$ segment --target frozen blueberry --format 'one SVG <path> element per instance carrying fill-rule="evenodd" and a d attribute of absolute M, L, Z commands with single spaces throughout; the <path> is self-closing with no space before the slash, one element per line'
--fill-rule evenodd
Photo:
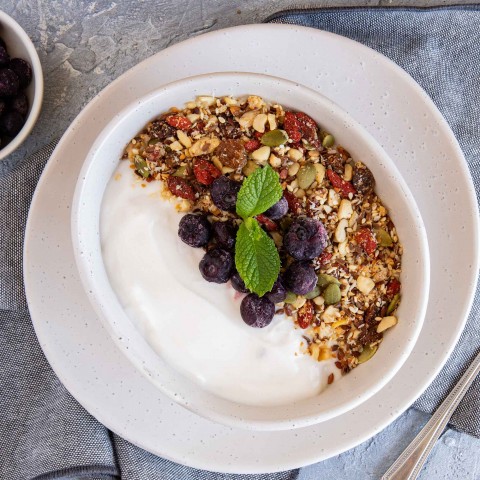
<path fill-rule="evenodd" d="M 24 117 L 27 115 L 29 106 L 28 99 L 25 93 L 23 92 L 19 92 L 12 100 L 11 105 L 11 109 L 16 111 L 19 113 Z"/>
<path fill-rule="evenodd" d="M 200 263 L 199 266 L 200 271 L 204 279 L 210 282 L 219 283 L 226 283 L 230 278 L 234 265 L 234 261 L 232 253 L 226 250 L 219 248 L 214 248 L 205 254 Z"/>
<path fill-rule="evenodd" d="M 4 48 L 4 49 L 8 48 L 6 46 L 5 40 L 4 42 L 3 38 L 0 37 L 0 46 Z"/>
<path fill-rule="evenodd" d="M 11 70 L 18 76 L 20 87 L 24 88 L 29 85 L 32 79 L 32 69 L 29 63 L 21 58 L 15 58 L 10 60 L 8 67 Z"/>
<path fill-rule="evenodd" d="M 223 222 L 219 221 L 212 224 L 213 236 L 219 246 L 228 249 L 233 249 L 235 245 L 236 236 L 238 228 L 233 221 L 227 221 Z"/>
<path fill-rule="evenodd" d="M 221 210 L 234 212 L 236 207 L 237 195 L 240 188 L 241 184 L 228 178 L 225 176 L 221 176 L 213 181 L 211 188 L 211 197 L 214 204 Z"/>
<path fill-rule="evenodd" d="M 187 214 L 179 221 L 178 235 L 183 242 L 192 247 L 202 247 L 206 245 L 210 239 L 211 235 L 211 227 L 206 215 L 202 214 L 198 215 L 194 214 Z"/>
<path fill-rule="evenodd" d="M 288 268 L 283 277 L 283 283 L 288 290 L 299 295 L 304 295 L 313 290 L 317 282 L 317 277 L 314 268 L 306 261 L 298 261 L 292 263 Z"/>
<path fill-rule="evenodd" d="M 265 295 L 268 299 L 274 303 L 279 303 L 284 301 L 286 297 L 287 293 L 287 292 L 280 279 L 279 277 L 275 282 L 270 292 L 269 292 Z"/>
<path fill-rule="evenodd" d="M 284 246 L 288 253 L 297 260 L 309 260 L 319 256 L 327 245 L 328 241 L 328 235 L 324 226 L 320 221 L 312 218 L 297 218 L 290 226 L 284 237 Z"/>
<path fill-rule="evenodd" d="M 270 324 L 275 314 L 275 307 L 271 300 L 270 300 L 264 296 L 260 297 L 254 293 L 250 293 L 241 301 L 240 311 L 242 318 L 246 324 L 253 327 L 260 328 L 264 328 Z"/>
<path fill-rule="evenodd" d="M 17 74 L 10 69 L 6 68 L 1 70 L 0 71 L 0 96 L 13 96 L 17 94 L 19 87 L 19 80 Z"/>
<path fill-rule="evenodd" d="M 5 67 L 8 63 L 10 59 L 10 58 L 6 50 L 3 46 L 0 46 L 0 67 Z"/>
<path fill-rule="evenodd" d="M 280 200 L 267 210 L 264 213 L 264 215 L 273 220 L 277 220 L 282 218 L 288 211 L 288 203 L 285 197 L 282 196 Z"/>
<path fill-rule="evenodd" d="M 4 112 L 6 108 L 6 104 L 4 100 L 0 99 L 0 117 L 3 112 Z"/>
<path fill-rule="evenodd" d="M 231 277 L 231 281 L 233 288 L 237 291 L 241 293 L 249 293 L 249 291 L 246 287 L 244 282 L 238 272 L 235 272 Z"/>
<path fill-rule="evenodd" d="M 4 113 L 0 119 L 0 130 L 4 132 L 8 137 L 14 137 L 22 128 L 25 122 L 24 118 L 16 111 L 11 110 Z"/>

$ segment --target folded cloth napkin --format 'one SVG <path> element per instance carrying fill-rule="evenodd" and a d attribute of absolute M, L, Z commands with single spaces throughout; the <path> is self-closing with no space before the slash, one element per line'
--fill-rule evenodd
<path fill-rule="evenodd" d="M 191 469 L 149 454 L 110 432 L 86 412 L 68 393 L 51 370 L 36 339 L 28 312 L 22 277 L 22 256 L 23 234 L 30 201 L 40 174 L 54 147 L 52 143 L 36 154 L 16 165 L 0 164 L 0 216 L 3 225 L 0 232 L 0 366 L 0 480 L 44 480 L 70 478 L 143 480 L 172 480 L 189 479 L 212 480 L 244 479 L 259 480 L 292 480 L 298 477 L 298 471 L 266 475 L 225 475 Z M 355 39 L 381 51 L 406 69 L 430 94 L 453 128 L 467 157 L 476 186 L 480 187 L 480 130 L 479 117 L 480 31 L 480 8 L 459 7 L 427 10 L 403 9 L 328 9 L 288 12 L 276 15 L 269 21 L 301 24 L 332 31 Z M 429 412 L 441 401 L 480 346 L 480 328 L 478 318 L 480 301 L 477 297 L 468 325 L 452 358 L 439 377 L 415 405 Z M 452 421 L 454 426 L 480 437 L 480 387 L 478 381 L 458 409 Z M 448 76 L 432 75 L 440 62 Z M 457 104 L 453 105 L 451 96 L 445 95 L 453 89 L 456 93 Z"/>

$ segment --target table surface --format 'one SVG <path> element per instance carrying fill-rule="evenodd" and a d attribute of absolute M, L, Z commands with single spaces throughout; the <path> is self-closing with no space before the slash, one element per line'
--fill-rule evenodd
<path fill-rule="evenodd" d="M 221 28 L 250 23 L 258 23 L 274 12 L 293 7 L 296 3 L 286 0 L 269 1 L 265 0 L 157 0 L 115 2 L 111 0 L 100 0 L 88 2 L 72 2 L 41 0 L 34 2 L 19 2 L 15 0 L 3 0 L 1 8 L 19 22 L 34 41 L 44 69 L 45 85 L 45 98 L 41 116 L 31 135 L 24 145 L 4 161 L 4 166 L 15 163 L 63 133 L 82 108 L 102 89 L 129 68 L 160 50 L 192 36 Z M 344 480 L 377 479 L 397 457 L 427 421 L 430 416 L 411 409 L 375 437 L 359 446 L 339 456 L 302 470 L 300 479 L 336 478 Z M 448 429 L 437 443 L 421 475 L 420 479 L 453 479 L 472 480 L 480 478 L 480 439 Z M 328 0 L 320 2 L 301 2 L 302 6 L 423 6 L 480 3 L 480 1 L 462 0 L 456 2 L 428 0 L 407 1 L 389 0 Z"/>

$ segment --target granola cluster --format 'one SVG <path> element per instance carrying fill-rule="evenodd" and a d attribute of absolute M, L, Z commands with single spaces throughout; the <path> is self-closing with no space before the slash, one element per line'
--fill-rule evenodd
<path fill-rule="evenodd" d="M 178 197 L 177 210 L 184 212 L 204 212 L 212 223 L 228 220 L 234 225 L 240 221 L 234 210 L 219 206 L 212 201 L 211 187 L 217 179 L 224 177 L 240 183 L 258 168 L 269 164 L 279 175 L 284 197 L 288 204 L 288 212 L 280 219 L 273 219 L 264 214 L 256 216 L 257 220 L 273 239 L 280 253 L 283 272 L 292 262 L 283 244 L 285 234 L 292 222 L 299 218 L 308 217 L 321 221 L 328 233 L 328 244 L 313 262 L 318 281 L 314 289 L 303 296 L 288 292 L 284 301 L 276 303 L 276 313 L 288 315 L 304 333 L 303 351 L 320 361 L 335 357 L 337 367 L 344 373 L 372 357 L 382 340 L 384 331 L 397 323 L 395 313 L 400 300 L 400 281 L 402 248 L 394 225 L 385 206 L 375 192 L 375 179 L 366 165 L 355 159 L 305 113 L 287 110 L 279 104 L 269 103 L 253 95 L 246 98 L 200 96 L 180 110 L 173 108 L 149 123 L 127 146 L 123 158 L 130 160 L 132 168 L 143 181 L 161 180 L 165 197 Z"/>

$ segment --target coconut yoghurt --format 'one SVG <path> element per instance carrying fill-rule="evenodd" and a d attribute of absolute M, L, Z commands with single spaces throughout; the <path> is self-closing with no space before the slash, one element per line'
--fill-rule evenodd
<path fill-rule="evenodd" d="M 175 204 L 161 197 L 161 182 L 146 183 L 134 175 L 127 161 L 121 161 L 108 185 L 102 203 L 100 228 L 103 258 L 112 287 L 127 314 L 155 351 L 176 370 L 212 393 L 227 399 L 245 404 L 261 406 L 282 405 L 317 395 L 326 386 L 328 376 L 333 372 L 337 381 L 340 376 L 332 360 L 318 362 L 302 352 L 302 330 L 295 327 L 292 320 L 277 314 L 269 326 L 263 329 L 253 329 L 244 323 L 239 312 L 239 305 L 243 296 L 234 290 L 230 284 L 206 283 L 197 267 L 204 251 L 189 247 L 179 240 L 177 234 L 178 224 L 182 216 L 175 208 Z"/>

